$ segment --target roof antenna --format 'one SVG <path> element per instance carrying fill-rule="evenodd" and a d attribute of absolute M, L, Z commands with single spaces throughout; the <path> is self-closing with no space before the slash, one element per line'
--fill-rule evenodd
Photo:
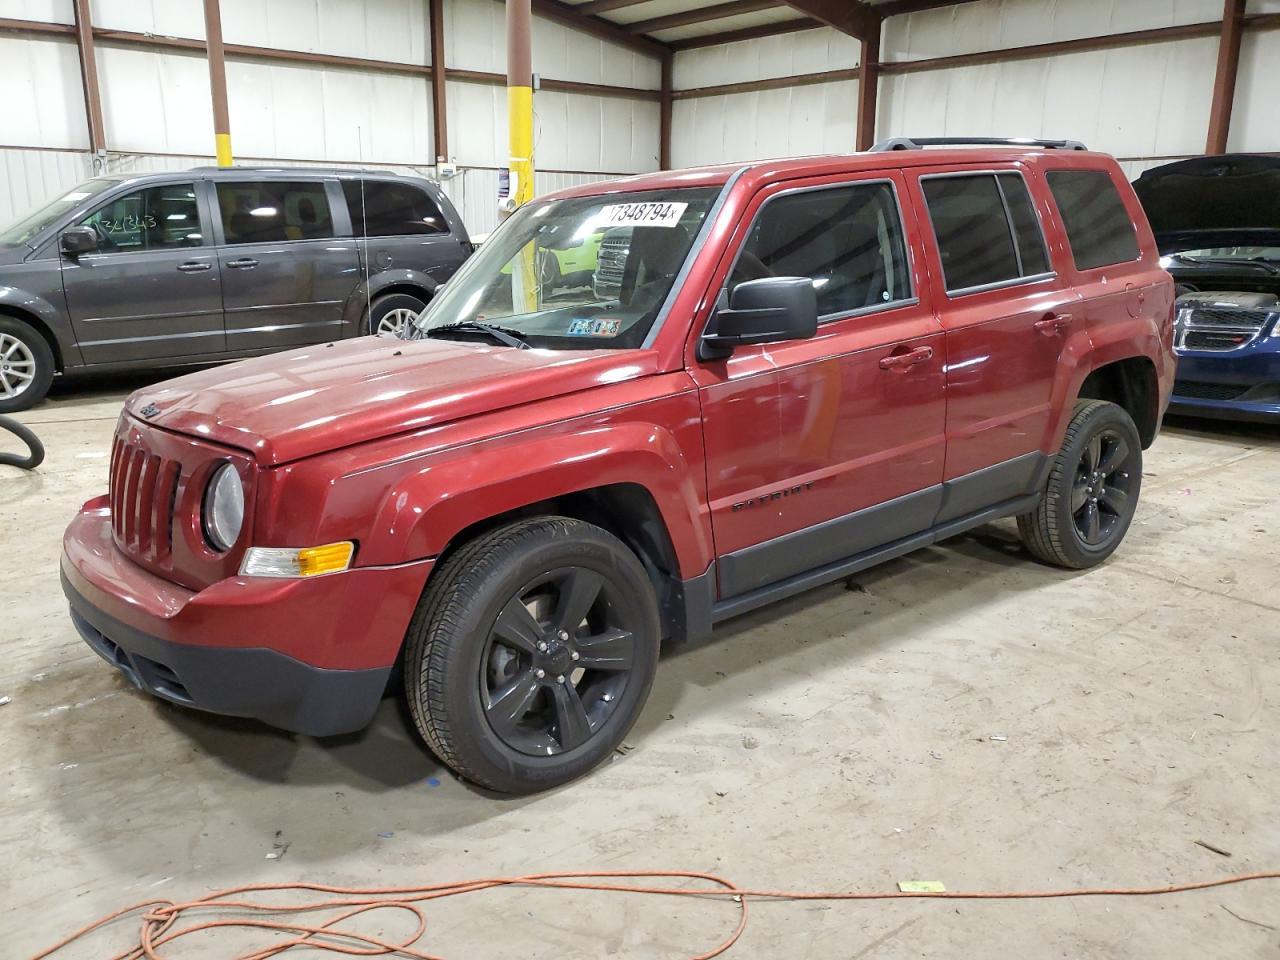
<path fill-rule="evenodd" d="M 367 322 L 369 335 L 376 335 L 373 328 L 370 283 L 370 275 L 369 254 L 367 240 L 367 221 L 365 197 L 365 166 L 363 152 L 363 142 L 362 127 L 357 125 L 358 148 L 360 165 L 360 217 L 361 229 L 355 240 L 364 268 L 366 307 L 365 317 Z"/>

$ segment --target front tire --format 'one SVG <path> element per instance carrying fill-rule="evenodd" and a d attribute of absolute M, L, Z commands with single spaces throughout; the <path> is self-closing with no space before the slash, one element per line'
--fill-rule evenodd
<path fill-rule="evenodd" d="M 1018 517 L 1018 529 L 1028 550 L 1042 562 L 1071 569 L 1084 569 L 1102 562 L 1114 552 L 1124 537 L 1136 510 L 1142 479 L 1142 443 L 1130 414 L 1116 404 L 1098 400 L 1078 400 L 1059 453 L 1054 461 L 1038 508 Z"/>
<path fill-rule="evenodd" d="M 52 351 L 43 336 L 28 324 L 11 317 L 0 316 L 0 413 L 10 413 L 25 410 L 35 405 L 47 394 L 53 378 L 55 363 Z"/>
<path fill-rule="evenodd" d="M 501 793 L 526 794 L 561 785 L 593 769 L 615 750 L 641 713 L 656 671 L 660 633 L 654 590 L 641 563 L 623 543 L 602 528 L 568 518 L 542 517 L 504 525 L 459 548 L 432 576 L 408 631 L 404 662 L 407 700 L 416 726 L 435 754 L 464 778 Z"/>

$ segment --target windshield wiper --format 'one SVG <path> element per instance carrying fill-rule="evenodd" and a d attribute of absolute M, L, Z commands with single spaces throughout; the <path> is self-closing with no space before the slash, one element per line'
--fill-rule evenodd
<path fill-rule="evenodd" d="M 518 349 L 531 349 L 530 345 L 527 341 L 526 335 L 519 331 L 510 328 L 492 325 L 478 321 L 461 321 L 427 329 L 422 335 L 428 337 L 453 333 L 485 335 L 506 346 Z"/>

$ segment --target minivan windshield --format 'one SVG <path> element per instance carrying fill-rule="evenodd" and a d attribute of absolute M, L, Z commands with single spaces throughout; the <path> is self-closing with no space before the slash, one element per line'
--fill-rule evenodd
<path fill-rule="evenodd" d="M 493 234 L 416 320 L 410 337 L 484 337 L 506 345 L 572 349 L 640 347 L 657 318 L 720 188 L 686 188 L 563 199 L 525 205 Z"/>
<path fill-rule="evenodd" d="M 5 228 L 0 234 L 0 245 L 14 246 L 29 243 L 40 233 L 70 211 L 84 202 L 116 185 L 117 181 L 104 179 L 93 179 L 81 184 L 63 195 L 47 203 Z"/>
<path fill-rule="evenodd" d="M 1172 255 L 1179 259 L 1194 261 L 1257 261 L 1275 263 L 1280 263 L 1280 247 L 1270 246 L 1244 246 L 1201 249 L 1182 251 Z"/>

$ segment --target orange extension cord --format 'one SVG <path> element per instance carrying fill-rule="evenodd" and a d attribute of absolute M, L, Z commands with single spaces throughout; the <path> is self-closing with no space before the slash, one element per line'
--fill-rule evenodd
<path fill-rule="evenodd" d="M 254 928 L 290 936 L 242 955 L 236 960 L 263 960 L 300 946 L 351 956 L 401 956 L 427 960 L 443 959 L 414 948 L 426 930 L 426 916 L 417 903 L 504 886 L 536 887 L 667 896 L 731 899 L 739 909 L 739 920 L 733 932 L 715 947 L 690 959 L 710 960 L 727 952 L 747 928 L 748 900 L 819 900 L 836 901 L 906 899 L 1010 900 L 1105 896 L 1152 896 L 1192 891 L 1280 877 L 1280 871 L 1257 872 L 1167 886 L 1128 888 L 1083 888 L 1071 890 L 996 892 L 809 892 L 742 888 L 714 874 L 686 871 L 544 872 L 520 877 L 480 879 L 415 887 L 354 888 L 305 883 L 247 885 L 229 888 L 185 904 L 161 899 L 132 905 L 93 922 L 30 958 L 43 960 L 116 919 L 144 910 L 137 944 L 111 960 L 163 960 L 157 949 L 191 934 L 225 927 Z M 394 943 L 339 926 L 347 920 L 377 910 L 405 911 L 416 918 L 416 928 L 408 938 Z M 273 891 L 298 891 L 339 895 L 339 898 L 294 904 L 276 904 L 233 899 L 240 895 Z M 313 924 L 254 918 L 254 914 L 300 914 L 327 910 L 335 914 L 322 922 Z M 636 880 L 703 880 L 709 887 L 652 886 L 611 881 Z M 243 914 L 178 926 L 185 914 L 206 911 Z"/>

